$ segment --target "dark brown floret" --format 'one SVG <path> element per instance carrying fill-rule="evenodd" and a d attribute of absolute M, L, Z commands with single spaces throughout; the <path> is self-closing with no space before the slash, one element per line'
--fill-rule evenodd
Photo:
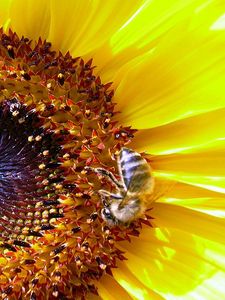
<path fill-rule="evenodd" d="M 58 157 L 55 155 L 57 146 L 54 147 L 54 142 L 51 133 L 45 133 L 42 127 L 42 121 L 32 110 L 27 107 L 15 97 L 9 100 L 5 99 L 0 105 L 0 130 L 1 134 L 0 145 L 0 225 L 1 231 L 0 235 L 3 240 L 18 246 L 25 247 L 29 247 L 29 243 L 25 242 L 28 236 L 42 236 L 40 229 L 41 215 L 46 208 L 41 207 L 40 203 L 47 201 L 50 189 L 52 188 L 50 185 L 46 186 L 44 182 L 48 178 L 52 171 L 47 170 L 49 165 Z M 57 200 L 48 203 L 47 209 L 58 204 Z M 49 155 L 45 157 L 42 153 L 45 148 L 50 148 Z M 50 222 L 50 216 L 44 222 Z M 41 165 L 46 165 L 43 170 Z"/>

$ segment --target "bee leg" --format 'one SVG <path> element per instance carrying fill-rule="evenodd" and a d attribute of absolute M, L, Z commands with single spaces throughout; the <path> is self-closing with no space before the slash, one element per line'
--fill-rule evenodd
<path fill-rule="evenodd" d="M 110 202 L 111 203 L 113 199 L 120 200 L 122 199 L 122 196 L 118 194 L 114 194 L 109 192 L 105 190 L 99 190 L 98 193 L 100 194 L 102 202 L 104 206 L 105 207 L 109 206 Z"/>
<path fill-rule="evenodd" d="M 120 189 L 124 190 L 125 188 L 124 184 L 117 180 L 115 176 L 109 171 L 103 168 L 99 168 L 85 167 L 85 170 L 91 170 L 100 175 L 106 177 L 119 189 Z"/>
<path fill-rule="evenodd" d="M 100 190 L 98 191 L 100 195 L 110 198 L 115 199 L 122 199 L 122 196 L 119 194 L 114 194 L 109 192 L 109 191 L 104 190 Z"/>

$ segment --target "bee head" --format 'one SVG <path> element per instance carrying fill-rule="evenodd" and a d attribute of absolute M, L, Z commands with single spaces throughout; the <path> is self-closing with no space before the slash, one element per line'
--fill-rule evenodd
<path fill-rule="evenodd" d="M 109 207 L 106 207 L 102 209 L 101 213 L 102 217 L 107 223 L 110 227 L 117 225 L 117 221 L 113 215 Z"/>

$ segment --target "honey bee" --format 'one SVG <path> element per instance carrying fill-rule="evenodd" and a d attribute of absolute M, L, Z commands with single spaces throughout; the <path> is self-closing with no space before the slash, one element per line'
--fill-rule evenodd
<path fill-rule="evenodd" d="M 123 225 L 128 226 L 133 221 L 142 215 L 145 211 L 154 187 L 154 178 L 152 174 L 151 168 L 145 159 L 138 153 L 128 148 L 123 147 L 119 153 L 117 161 L 120 180 L 117 180 L 113 174 L 104 168 L 96 168 L 86 167 L 86 170 L 91 170 L 98 174 L 107 178 L 116 188 L 118 192 L 116 193 L 112 193 L 106 190 L 99 190 L 99 191 L 104 207 L 101 212 L 103 218 L 109 226 Z"/>

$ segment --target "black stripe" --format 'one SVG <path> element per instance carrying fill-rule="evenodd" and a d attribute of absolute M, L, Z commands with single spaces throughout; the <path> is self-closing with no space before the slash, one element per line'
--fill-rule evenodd
<path fill-rule="evenodd" d="M 147 168 L 142 169 L 136 168 L 138 167 L 133 167 L 129 171 L 122 172 L 123 178 L 126 186 L 130 192 L 132 192 L 131 187 L 131 185 L 137 187 L 135 190 L 136 191 L 139 189 L 137 188 L 141 189 L 143 185 L 147 184 L 146 183 L 149 179 L 149 170 L 145 169 Z M 138 173 L 135 173 L 135 171 L 138 171 Z M 139 172 L 140 170 L 140 174 Z"/>
<path fill-rule="evenodd" d="M 126 167 L 122 169 L 122 173 L 123 177 L 131 177 L 135 176 L 135 172 L 138 171 L 138 173 L 141 172 L 141 174 L 148 173 L 149 173 L 149 168 L 144 164 L 140 165 L 132 166 L 133 167 L 126 166 Z"/>
<path fill-rule="evenodd" d="M 134 155 L 136 156 L 127 156 L 127 158 L 125 159 L 121 159 L 120 162 L 121 168 L 125 167 L 123 166 L 125 165 L 129 165 L 131 163 L 135 162 L 139 162 L 143 160 L 145 160 L 138 154 Z"/>

